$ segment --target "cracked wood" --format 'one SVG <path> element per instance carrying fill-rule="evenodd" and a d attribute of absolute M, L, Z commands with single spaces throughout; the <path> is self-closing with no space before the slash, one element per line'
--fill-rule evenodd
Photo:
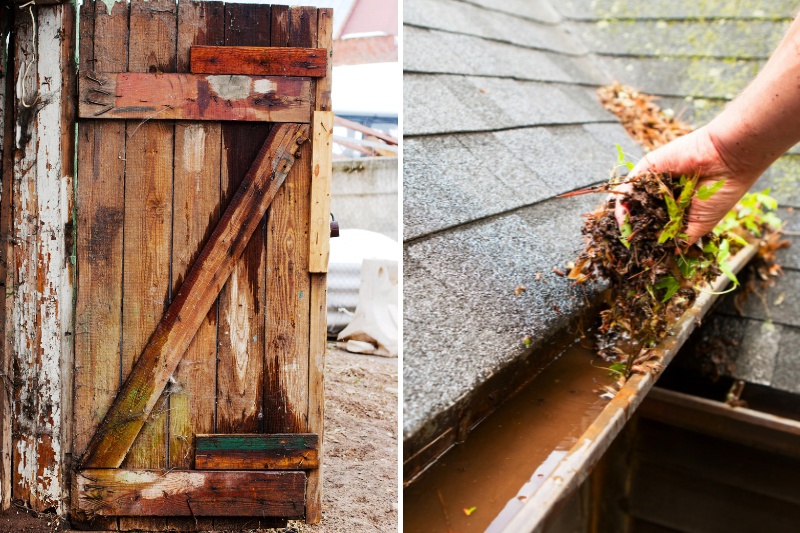
<path fill-rule="evenodd" d="M 194 264 L 169 308 L 161 320 L 89 445 L 82 463 L 83 468 L 115 468 L 119 467 L 216 298 L 251 236 L 285 179 L 294 162 L 294 154 L 308 137 L 308 125 L 284 124 L 275 126 L 203 250 Z"/>

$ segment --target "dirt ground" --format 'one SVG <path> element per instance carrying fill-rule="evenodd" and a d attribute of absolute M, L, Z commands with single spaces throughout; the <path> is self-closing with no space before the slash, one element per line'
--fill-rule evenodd
<path fill-rule="evenodd" d="M 245 530 L 251 533 L 256 531 L 276 533 L 392 532 L 398 529 L 398 447 L 398 364 L 396 359 L 350 354 L 329 346 L 326 368 L 325 448 L 324 452 L 323 519 L 320 524 L 310 526 L 300 522 L 290 522 L 288 528 L 275 530 Z M 13 507 L 0 517 L 0 533 L 58 533 L 71 531 L 69 526 L 50 514 L 37 517 L 23 510 Z"/>

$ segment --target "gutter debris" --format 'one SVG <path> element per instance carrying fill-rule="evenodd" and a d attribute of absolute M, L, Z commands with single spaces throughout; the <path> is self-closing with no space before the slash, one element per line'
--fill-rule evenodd
<path fill-rule="evenodd" d="M 709 233 L 692 245 L 688 243 L 686 212 L 693 201 L 708 201 L 724 184 L 724 180 L 700 186 L 699 175 L 682 176 L 665 173 L 646 172 L 632 177 L 612 178 L 608 183 L 569 193 L 563 196 L 605 192 L 610 197 L 593 212 L 586 215 L 583 231 L 585 247 L 567 276 L 577 283 L 604 278 L 611 284 L 596 337 L 598 354 L 611 363 L 610 370 L 620 375 L 620 386 L 635 372 L 647 372 L 641 364 L 654 358 L 651 349 L 666 337 L 671 327 L 719 275 L 725 275 L 736 287 L 740 283 L 730 266 L 730 258 L 749 243 L 757 240 L 762 264 L 756 267 L 757 276 L 748 276 L 748 290 L 753 290 L 752 277 L 768 280 L 782 271 L 775 261 L 775 251 L 789 243 L 780 239 L 781 222 L 774 214 L 777 204 L 768 191 L 749 194 Z M 598 95 L 604 106 L 619 116 L 629 133 L 650 150 L 693 130 L 653 103 L 653 98 L 617 83 L 598 89 Z M 623 203 L 627 212 L 624 223 L 620 225 L 614 212 L 618 202 Z M 618 166 L 632 170 L 633 164 L 626 161 L 620 148 Z M 627 190 L 617 189 L 624 184 Z"/>

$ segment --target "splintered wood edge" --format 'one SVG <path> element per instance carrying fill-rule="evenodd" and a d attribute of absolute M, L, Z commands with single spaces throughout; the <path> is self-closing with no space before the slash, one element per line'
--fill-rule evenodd
<path fill-rule="evenodd" d="M 505 533 L 513 533 L 519 531 L 539 531 L 557 503 L 570 495 L 585 479 L 633 414 L 657 380 L 651 373 L 633 375 L 609 402 L 539 487 L 525 502 L 521 509 L 506 523 L 501 531 Z M 654 362 L 665 368 L 694 330 L 719 296 L 720 292 L 731 282 L 725 275 L 720 275 L 713 282 L 707 292 L 701 292 L 695 302 L 670 329 L 672 335 L 662 340 L 653 352 L 661 354 Z M 731 269 L 738 273 L 756 254 L 758 247 L 752 244 L 739 251 L 731 260 Z"/>
<path fill-rule="evenodd" d="M 73 498 L 75 509 L 90 519 L 95 516 L 193 517 L 204 516 L 258 516 L 290 518 L 303 518 L 305 503 L 306 473 L 301 471 L 261 472 L 247 471 L 176 471 L 109 469 L 87 469 L 76 472 Z"/>

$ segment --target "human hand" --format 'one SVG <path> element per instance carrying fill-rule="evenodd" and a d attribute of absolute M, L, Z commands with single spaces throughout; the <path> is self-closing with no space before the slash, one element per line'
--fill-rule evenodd
<path fill-rule="evenodd" d="M 708 185 L 721 180 L 726 181 L 721 189 L 706 201 L 695 197 L 687 213 L 687 232 L 690 245 L 712 230 L 721 219 L 731 210 L 757 179 L 763 169 L 744 168 L 736 159 L 723 148 L 706 126 L 679 138 L 649 153 L 637 163 L 628 175 L 632 177 L 647 171 L 666 172 L 677 175 L 700 175 L 698 186 Z M 622 197 L 618 196 L 615 211 L 615 215 L 620 227 L 624 224 L 627 213 Z M 629 183 L 616 187 L 615 191 L 628 192 L 631 188 Z"/>

